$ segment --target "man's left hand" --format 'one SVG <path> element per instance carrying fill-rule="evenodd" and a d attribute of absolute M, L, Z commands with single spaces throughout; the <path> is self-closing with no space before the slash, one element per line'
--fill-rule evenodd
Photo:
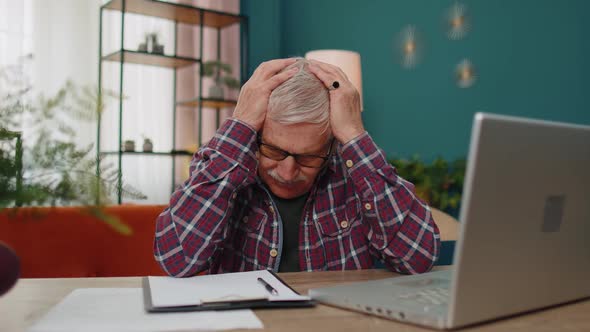
<path fill-rule="evenodd" d="M 332 131 L 335 137 L 340 143 L 344 144 L 364 133 L 365 131 L 362 121 L 360 102 L 360 96 L 354 85 L 350 82 L 345 74 L 339 67 L 318 61 L 310 60 L 309 71 L 318 77 L 329 90 L 330 100 L 330 123 Z M 337 87 L 332 86 L 337 82 Z"/>

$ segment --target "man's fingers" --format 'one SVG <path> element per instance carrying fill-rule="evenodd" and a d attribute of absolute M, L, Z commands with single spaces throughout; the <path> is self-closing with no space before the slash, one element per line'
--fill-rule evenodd
<path fill-rule="evenodd" d="M 327 72 L 337 77 L 348 79 L 347 75 L 337 66 L 335 66 L 330 64 L 315 60 L 310 60 L 313 66 L 317 66 L 318 67 L 322 70 Z"/>
<path fill-rule="evenodd" d="M 256 76 L 256 77 L 264 80 L 268 79 L 288 66 L 296 62 L 298 60 L 295 58 L 289 58 L 285 59 L 279 59 L 267 61 L 262 63 L 255 71 L 252 77 Z"/>
<path fill-rule="evenodd" d="M 336 81 L 340 80 L 336 74 L 326 71 L 325 68 L 319 66 L 318 62 L 315 61 L 311 64 L 313 65 L 308 66 L 310 72 L 311 72 L 317 77 L 321 80 L 325 87 L 328 88 L 332 85 L 334 81 Z"/>
<path fill-rule="evenodd" d="M 275 89 L 280 85 L 295 75 L 300 69 L 301 68 L 295 67 L 275 75 L 268 80 L 267 81 L 267 88 L 271 91 Z"/>

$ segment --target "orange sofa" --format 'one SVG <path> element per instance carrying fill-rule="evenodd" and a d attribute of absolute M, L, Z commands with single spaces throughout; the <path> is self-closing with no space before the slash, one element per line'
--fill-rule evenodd
<path fill-rule="evenodd" d="M 160 205 L 124 205 L 106 207 L 105 212 L 117 217 L 132 229 L 132 235 L 124 235 L 115 231 L 104 222 L 92 216 L 79 207 L 27 208 L 20 208 L 16 212 L 11 209 L 0 210 L 0 240 L 12 247 L 19 257 L 21 266 L 20 278 L 86 277 L 166 275 L 153 258 L 153 243 L 156 218 L 165 207 Z"/>

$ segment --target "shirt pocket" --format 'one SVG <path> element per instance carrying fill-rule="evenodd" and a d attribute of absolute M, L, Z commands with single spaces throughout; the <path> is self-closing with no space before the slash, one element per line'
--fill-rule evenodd
<path fill-rule="evenodd" d="M 355 209 L 351 208 L 346 204 L 329 213 L 317 217 L 315 226 L 319 229 L 320 235 L 319 243 L 321 243 L 314 256 L 317 260 L 314 264 L 315 269 L 331 270 L 354 269 L 358 269 L 363 267 L 362 262 L 366 261 L 366 250 L 361 250 L 367 245 L 366 240 L 365 233 L 362 226 L 362 219 L 355 214 Z M 357 264 L 360 260 L 361 265 Z"/>
<path fill-rule="evenodd" d="M 258 234 L 263 224 L 267 223 L 268 216 L 264 210 L 255 206 L 254 208 L 250 209 L 246 209 L 245 213 L 238 222 L 239 222 L 239 228 L 243 231 L 247 233 L 253 233 Z"/>
<path fill-rule="evenodd" d="M 341 206 L 335 210 L 327 213 L 323 215 L 317 219 L 318 224 L 323 237 L 332 238 L 342 236 L 347 236 L 351 231 L 352 227 L 357 224 L 357 220 L 349 217 L 346 206 Z"/>

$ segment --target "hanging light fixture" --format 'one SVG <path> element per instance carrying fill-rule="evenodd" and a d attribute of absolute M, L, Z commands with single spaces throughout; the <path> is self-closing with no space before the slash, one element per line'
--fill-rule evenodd
<path fill-rule="evenodd" d="M 414 68 L 419 62 L 421 58 L 422 46 L 420 39 L 414 25 L 408 25 L 400 32 L 397 44 L 401 57 L 401 65 L 405 68 Z"/>
<path fill-rule="evenodd" d="M 472 86 L 475 82 L 477 77 L 473 64 L 468 59 L 464 59 L 457 65 L 455 74 L 457 83 L 458 86 L 462 88 L 468 88 Z"/>
<path fill-rule="evenodd" d="M 456 1 L 447 11 L 446 17 L 447 33 L 448 38 L 452 40 L 459 40 L 465 37 L 470 28 L 470 22 L 469 18 L 467 14 L 467 10 L 466 6 Z"/>

